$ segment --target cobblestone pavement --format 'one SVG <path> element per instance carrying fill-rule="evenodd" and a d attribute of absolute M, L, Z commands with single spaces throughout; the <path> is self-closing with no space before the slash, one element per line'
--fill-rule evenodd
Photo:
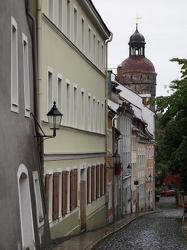
<path fill-rule="evenodd" d="M 161 197 L 160 201 L 157 204 L 161 211 L 161 212 L 148 215 L 139 218 L 134 221 L 119 231 L 103 241 L 96 249 L 101 250 L 107 249 L 108 250 L 158 250 L 187 250 L 187 245 L 182 239 L 180 234 L 182 217 L 183 213 L 183 209 L 175 205 L 175 197 Z"/>

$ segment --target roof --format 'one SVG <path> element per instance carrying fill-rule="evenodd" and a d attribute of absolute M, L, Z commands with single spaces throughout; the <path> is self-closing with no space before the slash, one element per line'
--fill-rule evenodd
<path fill-rule="evenodd" d="M 121 65 L 122 65 L 122 72 L 125 73 L 151 73 L 156 74 L 155 69 L 153 64 L 149 59 L 144 56 L 131 56 L 129 57 L 123 61 Z"/>
<path fill-rule="evenodd" d="M 138 46 L 145 45 L 145 40 L 144 36 L 140 33 L 139 32 L 137 27 L 137 23 L 136 26 L 136 30 L 133 35 L 132 34 L 129 40 L 129 45 L 134 46 Z"/>

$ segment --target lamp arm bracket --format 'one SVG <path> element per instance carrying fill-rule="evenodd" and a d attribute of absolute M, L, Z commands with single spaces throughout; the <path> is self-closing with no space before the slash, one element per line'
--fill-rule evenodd
<path fill-rule="evenodd" d="M 50 135 L 45 135 L 44 131 L 43 130 L 37 120 L 34 114 L 32 113 L 30 113 L 34 119 L 35 123 L 35 127 L 36 129 L 36 125 L 37 125 L 42 133 L 42 134 L 36 132 L 36 135 L 34 137 L 40 138 L 38 137 L 43 138 L 54 138 L 55 136 L 56 131 L 54 131 L 54 134 L 49 136 Z"/>

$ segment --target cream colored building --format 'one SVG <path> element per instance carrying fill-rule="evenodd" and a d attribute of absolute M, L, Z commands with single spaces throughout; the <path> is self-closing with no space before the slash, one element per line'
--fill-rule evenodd
<path fill-rule="evenodd" d="M 46 114 L 50 109 L 55 101 L 59 110 L 63 115 L 62 122 L 55 138 L 44 141 L 44 174 L 45 182 L 46 202 L 51 232 L 51 237 L 54 238 L 100 227 L 106 225 L 106 205 L 105 192 L 106 194 L 105 173 L 106 137 L 106 82 L 105 69 L 107 57 L 106 54 L 106 47 L 111 35 L 91 1 L 87 0 L 37 0 L 38 42 L 38 68 L 39 90 L 39 121 L 44 132 L 48 135 L 52 134 L 48 127 Z"/>

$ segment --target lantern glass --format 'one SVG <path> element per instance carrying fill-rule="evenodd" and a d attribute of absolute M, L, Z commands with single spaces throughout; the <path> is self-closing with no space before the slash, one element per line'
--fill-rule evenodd
<path fill-rule="evenodd" d="M 53 105 L 52 109 L 45 115 L 47 115 L 50 128 L 51 129 L 55 130 L 60 128 L 61 121 L 62 117 L 62 115 L 56 106 L 56 102 L 54 102 Z"/>
<path fill-rule="evenodd" d="M 114 162 L 115 164 L 119 164 L 120 162 L 120 156 L 117 152 L 117 149 L 113 156 L 114 158 Z"/>

